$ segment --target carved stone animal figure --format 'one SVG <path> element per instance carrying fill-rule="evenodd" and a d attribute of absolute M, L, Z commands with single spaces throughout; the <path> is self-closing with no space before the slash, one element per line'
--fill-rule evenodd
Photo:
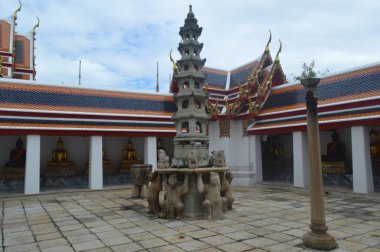
<path fill-rule="evenodd" d="M 147 199 L 148 203 L 149 211 L 148 213 L 153 214 L 158 214 L 161 210 L 161 208 L 159 204 L 159 194 L 162 189 L 162 183 L 161 178 L 157 172 L 156 170 L 155 172 L 148 174 L 149 181 L 150 181 L 148 189 Z"/>
<path fill-rule="evenodd" d="M 161 149 L 159 149 L 158 152 L 158 157 L 157 168 L 159 169 L 164 168 L 168 168 L 170 167 L 169 156 L 167 156 L 165 150 Z"/>
<path fill-rule="evenodd" d="M 221 150 L 217 151 L 213 151 L 211 152 L 213 157 L 214 162 L 214 166 L 217 167 L 224 167 L 226 166 L 226 162 L 225 157 L 224 150 Z"/>
<path fill-rule="evenodd" d="M 209 219 L 216 218 L 222 215 L 223 211 L 223 205 L 226 204 L 226 199 L 221 197 L 221 188 L 220 179 L 218 174 L 210 171 L 210 184 L 203 185 L 202 174 L 198 174 L 197 188 L 199 193 L 204 193 L 205 199 L 202 204 L 205 219 Z"/>
<path fill-rule="evenodd" d="M 185 178 L 183 184 L 181 185 L 178 184 L 177 178 L 176 174 L 171 174 L 169 177 L 168 181 L 168 185 L 166 187 L 166 195 L 164 205 L 164 209 L 163 213 L 161 217 L 169 219 L 180 219 L 182 214 L 182 212 L 184 205 L 182 201 L 182 196 L 188 193 L 189 189 L 188 175 L 185 175 Z"/>
<path fill-rule="evenodd" d="M 227 172 L 226 172 L 220 177 L 222 177 L 221 182 L 221 196 L 225 198 L 226 198 L 226 203 L 224 211 L 225 210 L 232 210 L 232 205 L 234 201 L 234 196 L 233 198 L 231 183 L 233 178 L 233 174 L 229 171 Z"/>
<path fill-rule="evenodd" d="M 198 154 L 196 150 L 192 150 L 188 155 L 188 167 L 191 168 L 198 168 Z"/>

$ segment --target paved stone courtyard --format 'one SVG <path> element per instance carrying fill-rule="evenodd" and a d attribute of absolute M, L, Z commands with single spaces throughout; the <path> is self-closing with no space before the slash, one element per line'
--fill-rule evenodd
<path fill-rule="evenodd" d="M 202 220 L 191 220 L 171 221 L 157 218 L 147 214 L 147 204 L 145 200 L 129 198 L 130 189 L 118 189 L 98 191 L 81 191 L 30 196 L 0 197 L 0 214 L 2 243 L 0 251 L 125 251 L 303 251 L 302 238 L 310 223 L 309 204 L 307 191 L 284 187 L 259 186 L 251 189 L 235 188 L 236 199 L 233 211 L 229 211 L 222 219 L 210 221 Z M 362 196 L 349 193 L 344 194 L 331 191 L 326 196 L 328 226 L 331 234 L 336 237 L 339 247 L 336 251 L 380 251 L 380 194 Z"/>

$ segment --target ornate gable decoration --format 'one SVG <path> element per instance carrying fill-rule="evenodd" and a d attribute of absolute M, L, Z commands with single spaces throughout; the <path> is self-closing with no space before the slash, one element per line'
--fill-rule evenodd
<path fill-rule="evenodd" d="M 219 136 L 220 138 L 227 137 L 229 138 L 230 136 L 230 121 L 228 120 L 220 120 L 219 123 L 219 134 L 220 132 Z"/>
<path fill-rule="evenodd" d="M 248 134 L 247 129 L 249 124 L 249 120 L 242 120 L 242 134 L 243 138 L 248 136 Z"/>

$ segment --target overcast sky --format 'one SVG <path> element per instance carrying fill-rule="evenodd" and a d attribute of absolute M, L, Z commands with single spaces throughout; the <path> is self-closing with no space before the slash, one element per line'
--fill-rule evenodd
<path fill-rule="evenodd" d="M 205 43 L 200 57 L 207 59 L 206 66 L 226 70 L 231 70 L 255 59 L 262 53 L 268 38 L 268 29 L 271 29 L 273 35 L 270 47 L 273 57 L 279 48 L 278 38 L 282 40 L 283 48 L 280 58 L 285 74 L 290 78 L 291 74 L 300 74 L 303 62 L 310 63 L 313 58 L 316 62 L 315 70 L 329 70 L 335 72 L 380 61 L 380 0 L 369 0 L 281 1 L 267 0 L 263 1 L 245 0 L 224 1 L 220 0 L 195 0 L 191 1 L 157 0 L 79 0 L 22 0 L 23 7 L 18 17 L 17 33 L 24 34 L 30 32 L 36 21 L 36 15 L 40 18 L 41 24 L 37 32 L 36 46 L 37 82 L 62 85 L 78 85 L 78 61 L 82 59 L 82 86 L 107 89 L 138 90 L 155 90 L 156 74 L 156 62 L 159 61 L 160 87 L 162 92 L 167 92 L 171 67 L 168 54 L 173 49 L 173 57 L 180 58 L 177 48 L 180 39 L 178 32 L 188 12 L 188 5 L 192 4 L 194 13 L 204 31 L 198 41 Z M 0 18 L 9 17 L 18 6 L 18 0 L 0 0 Z"/>

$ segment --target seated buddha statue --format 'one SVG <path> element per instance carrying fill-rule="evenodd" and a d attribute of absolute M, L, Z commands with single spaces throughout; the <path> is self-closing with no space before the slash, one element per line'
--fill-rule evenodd
<path fill-rule="evenodd" d="M 133 148 L 131 140 L 128 141 L 128 146 L 123 151 L 123 159 L 121 162 L 121 166 L 120 173 L 130 173 L 132 164 L 139 164 L 143 163 L 142 161 L 137 158 L 135 149 Z"/>
<path fill-rule="evenodd" d="M 378 133 L 373 128 L 370 133 L 370 150 L 372 165 L 373 175 L 375 176 L 379 176 L 380 174 L 380 143 L 378 140 Z"/>
<path fill-rule="evenodd" d="M 273 139 L 272 146 L 271 144 L 270 152 L 271 156 L 278 159 L 283 158 L 284 154 L 283 146 L 280 142 L 278 137 L 276 135 Z"/>
<path fill-rule="evenodd" d="M 378 133 L 373 128 L 370 133 L 370 148 L 371 158 L 376 158 L 380 156 L 380 144 L 378 140 Z"/>
<path fill-rule="evenodd" d="M 339 140 L 339 135 L 335 132 L 331 135 L 332 141 L 333 142 L 329 142 L 327 146 L 327 155 L 322 158 L 325 161 L 341 161 L 345 159 L 344 154 L 345 156 L 345 144 L 340 141 Z"/>
<path fill-rule="evenodd" d="M 16 148 L 12 150 L 11 149 L 9 161 L 6 164 L 5 162 L 5 167 L 24 167 L 25 165 L 26 155 L 26 151 L 23 147 L 23 143 L 21 139 L 19 137 L 16 143 Z"/>
<path fill-rule="evenodd" d="M 123 154 L 124 160 L 134 160 L 138 159 L 136 157 L 136 153 L 133 147 L 132 148 L 132 143 L 130 139 L 128 142 L 128 144 L 127 148 L 124 149 Z"/>
<path fill-rule="evenodd" d="M 0 178 L 9 179 L 20 179 L 24 178 L 25 172 L 26 151 L 23 147 L 23 143 L 21 139 L 19 138 L 18 138 L 15 149 L 11 150 L 9 160 L 8 162 L 4 164 L 4 167 L 0 169 Z"/>
<path fill-rule="evenodd" d="M 345 156 L 345 147 L 344 143 L 339 140 L 339 136 L 335 131 L 331 136 L 332 142 L 329 142 L 327 146 L 327 155 L 322 156 L 322 168 L 323 172 L 328 173 L 345 173 L 346 171 Z"/>
<path fill-rule="evenodd" d="M 67 176 L 76 175 L 76 170 L 74 166 L 73 162 L 68 159 L 68 155 L 67 151 L 63 148 L 63 144 L 64 144 L 63 140 L 60 138 L 57 143 L 57 149 L 56 149 L 52 151 L 52 160 L 48 162 L 47 167 L 47 169 L 45 173 L 45 176 Z"/>

